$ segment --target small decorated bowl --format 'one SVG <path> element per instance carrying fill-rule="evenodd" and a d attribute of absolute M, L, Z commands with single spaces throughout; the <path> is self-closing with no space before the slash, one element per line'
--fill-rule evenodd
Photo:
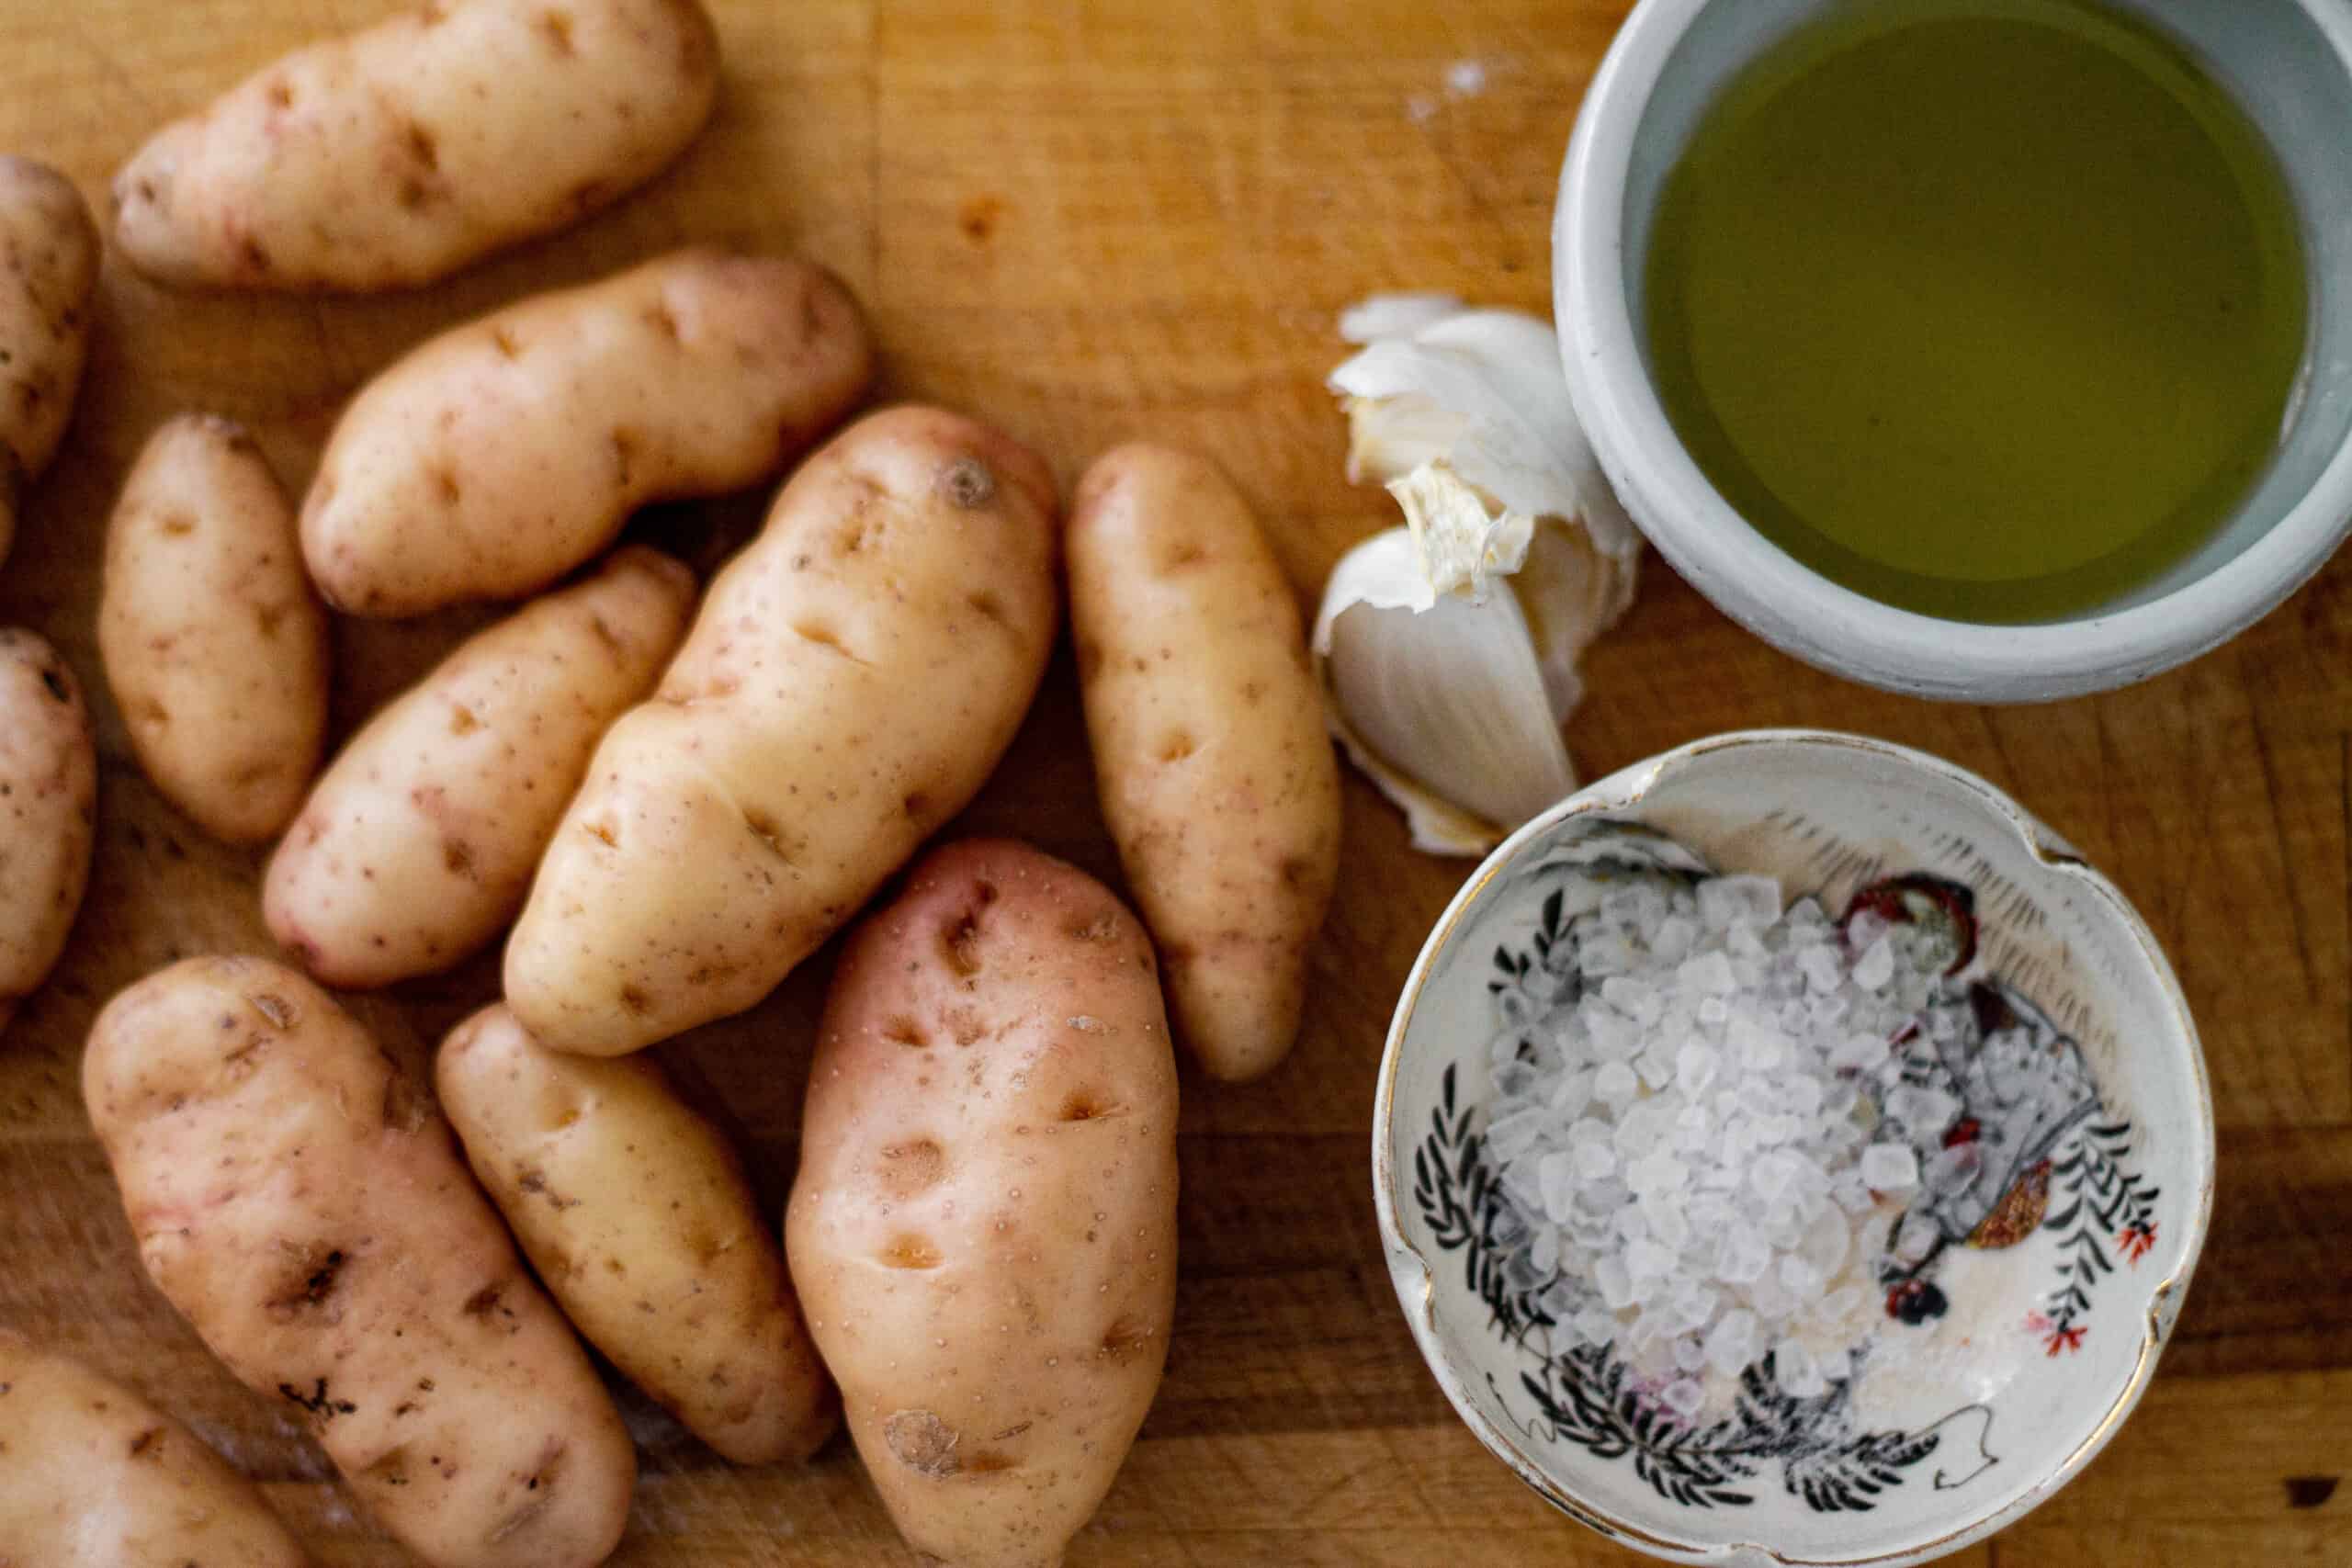
<path fill-rule="evenodd" d="M 1441 919 L 1406 985 L 1383 1059 L 1373 1138 L 1378 1216 L 1401 1306 L 1441 1387 L 1482 1441 L 1556 1508 L 1611 1538 L 1673 1562 L 1730 1565 L 1912 1563 L 1940 1557 L 2004 1527 L 2056 1492 L 2105 1445 L 2144 1392 L 2178 1310 L 2209 1223 L 2215 1158 L 2210 1091 L 2195 1029 L 2167 960 L 2123 896 L 2052 831 L 1984 782 L 1937 758 L 1866 739 L 1817 731 L 1756 731 L 1696 741 L 1596 783 L 1528 824 L 1487 860 Z M 1931 980 L 1936 1032 L 1892 1036 L 1905 1078 L 1947 1101 L 1943 1149 L 1965 1145 L 1966 1188 L 1882 1195 L 1856 1223 L 1887 1244 L 1846 1267 L 1868 1276 L 1824 1361 L 1844 1374 L 1796 1385 L 1770 1358 L 1713 1371 L 1706 1408 L 1688 1408 L 1623 1346 L 1578 1333 L 1564 1304 L 1583 1283 L 1535 1271 L 1487 1125 L 1498 1066 L 1579 981 L 1560 972 L 1598 886 L 1713 874 L 1770 875 L 1838 921 L 1906 922 L 1942 944 Z"/>

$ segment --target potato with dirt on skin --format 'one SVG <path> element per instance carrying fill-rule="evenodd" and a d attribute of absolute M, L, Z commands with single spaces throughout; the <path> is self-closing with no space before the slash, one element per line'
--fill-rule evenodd
<path fill-rule="evenodd" d="M 505 999 L 534 1035 L 552 1048 L 619 1055 L 755 1004 L 853 914 L 893 871 L 978 792 L 1013 738 L 1043 675 L 1057 616 L 1056 499 L 1049 471 L 1032 452 L 988 426 L 939 410 L 905 407 L 868 416 L 812 457 L 779 494 L 763 533 L 718 575 L 657 694 L 612 727 L 549 848 L 505 953 Z"/>
<path fill-rule="evenodd" d="M 283 55 L 195 114 L 164 126 L 141 146 L 113 179 L 116 242 L 137 270 L 171 286 L 256 289 L 371 291 L 430 284 L 493 252 L 578 221 L 650 179 L 682 152 L 710 116 L 719 78 L 717 32 L 697 0 L 424 0 L 364 30 L 311 43 Z"/>
<path fill-rule="evenodd" d="M 108 526 L 96 634 L 105 673 L 141 766 L 166 799 L 217 839 L 240 845 L 273 839 L 294 815 L 317 768 L 328 716 L 330 652 L 327 617 L 304 575 L 290 503 L 249 432 L 230 420 L 193 413 L 170 420 L 150 439 L 130 473 Z"/>
<path fill-rule="evenodd" d="M 433 1568 L 589 1568 L 611 1552 L 625 1525 L 636 1468 L 630 1439 L 579 1342 L 529 1275 L 431 1101 L 361 1024 L 300 973 L 259 958 L 199 956 L 159 971 L 117 995 L 96 1021 L 83 1062 L 84 1101 L 113 1169 L 141 1259 L 152 1280 L 235 1376 L 306 1425 L 374 1518 Z"/>
<path fill-rule="evenodd" d="M 322 594 L 339 610 L 368 616 L 411 616 L 462 600 L 514 598 L 541 590 L 612 543 L 632 511 L 651 502 L 738 491 L 778 471 L 849 411 L 872 376 L 872 351 L 857 305 L 831 275 L 809 262 L 698 248 L 678 251 L 584 287 L 537 296 L 443 333 L 393 364 L 359 392 L 335 425 L 303 506 L 300 524 L 305 560 Z"/>
<path fill-rule="evenodd" d="M 94 731 L 77 681 L 51 646 L 29 630 L 0 628 L 0 1033 L 4 1033 L 18 1004 L 42 984 L 65 945 L 85 892 L 94 843 L 96 768 Z"/>
<path fill-rule="evenodd" d="M 502 1211 L 539 1275 L 574 1325 L 625 1374 L 725 1459 L 750 1466 L 808 1458 L 838 1426 L 838 1399 L 805 1329 L 776 1237 L 768 1230 L 734 1153 L 718 1129 L 683 1101 L 650 1056 L 604 1060 L 551 1051 L 535 1042 L 502 1004 L 464 1021 L 444 1043 L 435 1064 L 438 1095 L 478 1178 Z"/>
<path fill-rule="evenodd" d="M 1139 923 L 1109 891 L 1080 871 L 1017 842 L 974 840 L 935 851 L 910 872 L 904 893 L 855 927 L 843 950 L 821 1021 L 786 1226 L 788 1258 L 814 1337 L 842 1388 L 848 1427 L 880 1495 L 910 1543 L 952 1568 L 1051 1568 L 1107 1493 L 1160 1383 L 1173 1310 L 1177 1257 L 1176 1070 L 1148 941 Z"/>
<path fill-rule="evenodd" d="M 175 1420 L 127 1387 L 65 1356 L 41 1350 L 19 1335 L 0 1328 L 0 1564 L 22 1563 L 28 1568 L 302 1568 L 304 1554 L 254 1487 Z"/>
<path fill-rule="evenodd" d="M 1180 1036 L 1215 1077 L 1244 1081 L 1270 1072 L 1290 1050 L 1300 1026 L 1311 946 L 1327 913 L 1336 879 L 1342 813 L 1337 770 L 1292 588 L 1245 501 L 1213 463 L 1167 447 L 1135 443 L 1102 456 L 1083 477 L 1073 505 L 1068 542 L 1072 625 L 1101 803 L 1131 887 L 1159 948 L 1165 986 Z"/>
<path fill-rule="evenodd" d="M 536 866 L 606 726 L 651 689 L 684 632 L 696 586 L 684 565 L 652 549 L 634 546 L 614 553 L 592 577 L 536 600 L 467 640 L 419 683 L 383 707 L 333 761 L 269 863 L 263 884 L 263 912 L 273 935 L 318 980 L 343 988 L 373 987 L 451 967 L 492 941 L 520 908 Z"/>
<path fill-rule="evenodd" d="M 0 154 L 0 563 L 9 553 L 27 491 L 53 457 L 71 415 L 86 355 L 90 299 L 99 271 L 101 239 L 77 188 L 61 174 L 29 159 Z"/>

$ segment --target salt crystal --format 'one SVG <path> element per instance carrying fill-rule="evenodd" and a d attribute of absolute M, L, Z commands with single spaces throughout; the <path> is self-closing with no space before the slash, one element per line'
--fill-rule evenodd
<path fill-rule="evenodd" d="M 1676 983 L 1679 989 L 1687 994 L 1709 994 L 1720 996 L 1732 992 L 1737 986 L 1736 975 L 1728 957 L 1720 952 L 1710 952 L 1684 961 L 1676 970 Z"/>
<path fill-rule="evenodd" d="M 1655 1190 L 1642 1196 L 1641 1207 L 1653 1236 L 1663 1246 L 1679 1251 L 1690 1238 L 1690 1224 L 1679 1202 L 1679 1194 L 1662 1190 Z"/>
<path fill-rule="evenodd" d="M 1939 1089 L 1929 1088 L 1918 1091 L 1909 1120 L 1915 1131 L 1932 1137 L 1939 1136 L 1958 1114 L 1962 1104 L 1955 1097 Z"/>
<path fill-rule="evenodd" d="M 1533 1147 L 1554 1122 L 1554 1118 L 1541 1107 L 1531 1107 L 1490 1122 L 1486 1136 L 1486 1146 L 1490 1156 L 1499 1164 L 1507 1164 Z"/>
<path fill-rule="evenodd" d="M 1540 1274 L 1549 1275 L 1557 1268 L 1559 1258 L 1559 1233 L 1555 1227 L 1548 1225 L 1536 1228 L 1530 1246 L 1529 1258 L 1535 1270 Z"/>
<path fill-rule="evenodd" d="M 1578 1184 L 1572 1156 L 1565 1152 L 1544 1156 L 1538 1166 L 1544 1213 L 1555 1224 L 1564 1222 L 1569 1217 Z"/>
<path fill-rule="evenodd" d="M 1621 1310 L 1632 1304 L 1634 1300 L 1632 1277 L 1625 1264 L 1615 1257 L 1604 1256 L 1598 1260 L 1594 1269 L 1594 1281 L 1605 1304 L 1614 1310 Z"/>
<path fill-rule="evenodd" d="M 1653 1090 L 1664 1088 L 1672 1077 L 1675 1070 L 1675 1060 L 1666 1043 L 1661 1040 L 1641 1054 L 1634 1064 L 1643 1083 Z"/>
<path fill-rule="evenodd" d="M 1775 1376 L 1781 1389 L 1793 1398 L 1816 1398 L 1826 1391 L 1826 1384 L 1815 1357 L 1807 1348 L 1793 1338 L 1782 1339 L 1774 1349 Z"/>
<path fill-rule="evenodd" d="M 1754 1313 L 1740 1307 L 1730 1312 L 1718 1321 L 1704 1341 L 1704 1350 L 1708 1363 L 1715 1371 L 1727 1376 L 1737 1373 L 1754 1358 L 1757 1348 L 1757 1322 Z"/>
<path fill-rule="evenodd" d="M 1654 1024 L 1663 1012 L 1665 1005 L 1661 992 L 1652 984 L 1619 975 L 1606 978 L 1600 988 L 1600 997 L 1611 1008 L 1645 1027 Z"/>
<path fill-rule="evenodd" d="M 1703 1344 L 1698 1339 L 1687 1334 L 1677 1337 L 1673 1347 L 1673 1359 L 1677 1370 L 1688 1373 L 1699 1372 L 1707 1365 Z"/>
<path fill-rule="evenodd" d="M 1825 943 L 1798 950 L 1794 959 L 1809 988 L 1819 993 L 1833 993 L 1839 988 L 1844 977 L 1835 949 Z"/>
<path fill-rule="evenodd" d="M 1922 1172 L 1921 1182 L 1930 1193 L 1944 1197 L 1966 1190 L 1975 1180 L 1982 1168 L 1982 1156 L 1977 1144 L 1968 1141 L 1941 1150 L 1928 1160 Z"/>
<path fill-rule="evenodd" d="M 1894 979 L 1895 958 L 1891 942 L 1883 935 L 1869 945 L 1855 962 L 1851 973 L 1852 983 L 1866 990 L 1876 992 L 1883 989 Z"/>
<path fill-rule="evenodd" d="M 1675 1258 L 1671 1250 L 1653 1240 L 1645 1238 L 1629 1243 L 1626 1254 L 1627 1267 L 1636 1276 L 1663 1277 L 1674 1267 Z"/>
<path fill-rule="evenodd" d="M 1812 1315 L 1825 1323 L 1837 1324 L 1849 1316 L 1863 1304 L 1868 1294 L 1861 1286 L 1849 1284 L 1830 1292 L 1816 1303 Z"/>
<path fill-rule="evenodd" d="M 1621 1061 L 1611 1061 L 1602 1066 L 1596 1075 L 1594 1085 L 1594 1098 L 1614 1110 L 1620 1110 L 1631 1101 L 1640 1090 L 1638 1081 L 1633 1070 Z"/>
<path fill-rule="evenodd" d="M 1816 1357 L 1816 1368 L 1825 1383 L 1835 1383 L 1848 1381 L 1852 1374 L 1852 1358 L 1849 1348 L 1841 1348 Z"/>
<path fill-rule="evenodd" d="M 1716 1292 L 1694 1282 L 1685 1282 L 1670 1299 L 1679 1331 L 1690 1332 L 1705 1329 L 1713 1320 L 1720 1299 Z"/>
<path fill-rule="evenodd" d="M 1760 1279 L 1770 1261 L 1770 1250 L 1759 1237 L 1749 1231 L 1743 1229 L 1731 1231 L 1724 1237 L 1716 1270 L 1717 1277 L 1729 1283 L 1745 1285 Z"/>
<path fill-rule="evenodd" d="M 1668 1149 L 1658 1148 L 1645 1156 L 1627 1170 L 1627 1182 L 1637 1195 L 1649 1192 L 1679 1190 L 1687 1183 L 1689 1168 Z"/>
<path fill-rule="evenodd" d="M 1804 1304 L 1781 1285 L 1776 1274 L 1766 1272 L 1747 1286 L 1747 1296 L 1749 1303 L 1762 1320 L 1779 1323 Z"/>
<path fill-rule="evenodd" d="M 1587 1142 L 1574 1146 L 1571 1152 L 1576 1174 L 1586 1180 L 1596 1180 L 1612 1175 L 1617 1164 L 1615 1152 L 1607 1143 Z"/>
<path fill-rule="evenodd" d="M 1678 963 L 1688 954 L 1698 936 L 1698 928 L 1691 920 L 1680 916 L 1670 916 L 1658 923 L 1651 933 L 1648 945 L 1653 957 L 1664 963 Z"/>
<path fill-rule="evenodd" d="M 1569 1128 L 1566 1141 L 1571 1148 L 1589 1143 L 1608 1143 L 1612 1135 L 1612 1128 L 1610 1122 L 1588 1115 L 1578 1119 Z"/>
<path fill-rule="evenodd" d="M 1687 1421 L 1695 1418 L 1704 1404 L 1705 1397 L 1703 1387 L 1697 1380 L 1685 1377 L 1668 1384 L 1660 1394 L 1660 1401 L 1677 1416 Z"/>
<path fill-rule="evenodd" d="M 1861 1153 L 1860 1169 L 1862 1180 L 1875 1190 L 1890 1192 L 1906 1190 L 1917 1184 L 1919 1173 L 1917 1156 L 1907 1145 L 1881 1143 L 1869 1145 Z"/>
<path fill-rule="evenodd" d="M 1593 1057 L 1603 1062 L 1622 1062 L 1640 1047 L 1643 1031 L 1637 1022 L 1610 1008 L 1589 1001 L 1579 1009 L 1578 1018 L 1589 1040 Z"/>
<path fill-rule="evenodd" d="M 1730 1003 L 1724 998 L 1716 995 L 1708 995 L 1697 1003 L 1694 1015 L 1698 1022 L 1709 1028 L 1720 1028 L 1727 1021 L 1731 1012 Z"/>
<path fill-rule="evenodd" d="M 1807 1075 L 1801 1074 L 1784 1081 L 1781 1087 L 1781 1103 L 1788 1112 L 1808 1122 L 1819 1115 L 1824 1102 L 1823 1089 L 1818 1080 Z"/>
<path fill-rule="evenodd" d="M 1613 1340 L 1621 1325 L 1614 1313 L 1592 1306 L 1578 1312 L 1574 1320 L 1577 1332 L 1588 1341 L 1605 1346 Z"/>
<path fill-rule="evenodd" d="M 1757 875 L 1728 875 L 1712 878 L 1699 886 L 1697 896 L 1702 920 L 1713 927 L 1743 920 L 1760 926 L 1776 923 L 1782 915 L 1782 888 L 1777 878 Z"/>
<path fill-rule="evenodd" d="M 1763 1156 L 1756 1160 L 1749 1170 L 1748 1182 L 1757 1193 L 1769 1201 L 1777 1201 L 1786 1190 L 1792 1176 L 1782 1156 L 1776 1153 Z"/>
<path fill-rule="evenodd" d="M 1844 1042 L 1831 1051 L 1828 1060 L 1832 1069 L 1847 1070 L 1862 1068 L 1884 1060 L 1889 1051 L 1888 1042 L 1881 1035 L 1866 1032 L 1855 1032 L 1848 1036 Z"/>
<path fill-rule="evenodd" d="M 1596 931 L 1588 936 L 1580 945 L 1577 957 L 1584 974 L 1590 978 L 1625 973 L 1634 967 L 1640 960 L 1632 944 L 1621 934 L 1611 931 Z"/>
<path fill-rule="evenodd" d="M 1693 1041 L 1682 1045 L 1675 1055 L 1675 1080 L 1677 1087 L 1685 1096 L 1695 1097 L 1702 1093 L 1714 1079 L 1720 1059 L 1719 1053 L 1701 1042 Z"/>
<path fill-rule="evenodd" d="M 1800 1254 L 1783 1255 L 1780 1260 L 1779 1276 L 1781 1283 L 1792 1294 L 1802 1298 L 1811 1297 L 1818 1293 L 1823 1282 L 1822 1271 Z"/>
<path fill-rule="evenodd" d="M 1850 1222 L 1843 1213 L 1829 1210 L 1809 1224 L 1804 1244 L 1804 1255 L 1825 1279 L 1833 1277 L 1844 1264 L 1850 1250 L 1852 1236 Z"/>

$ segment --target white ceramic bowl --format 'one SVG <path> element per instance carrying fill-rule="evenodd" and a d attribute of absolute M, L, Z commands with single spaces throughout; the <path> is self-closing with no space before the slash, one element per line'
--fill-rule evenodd
<path fill-rule="evenodd" d="M 2272 469 L 2212 541 L 2154 583 L 2078 619 L 2024 626 L 1952 622 L 1898 610 L 1843 588 L 1791 558 L 1743 522 L 1683 449 L 1650 382 L 1640 330 L 1644 264 L 1658 191 L 1705 108 L 1730 76 L 1831 0 L 1640 0 L 1589 88 L 1564 167 L 1554 235 L 1555 306 L 1571 397 L 1604 470 L 1637 524 L 1678 570 L 1725 612 L 1776 646 L 1823 669 L 1896 691 L 1967 701 L 2034 701 L 2121 686 L 2197 656 L 2253 624 L 2316 570 L 2352 528 L 2352 162 L 2341 151 L 2352 135 L 2352 8 L 2339 0 L 2108 0 L 2145 15 L 2184 42 L 2239 98 L 2278 152 L 2303 220 L 2314 304 L 2304 383 Z"/>
<path fill-rule="evenodd" d="M 1932 757 L 1868 739 L 1815 731 L 1758 731 L 1703 739 L 1622 772 L 1566 800 L 1510 838 L 1472 877 L 1439 922 L 1406 985 L 1382 1061 L 1373 1143 L 1377 1213 L 1400 1301 L 1430 1367 L 1458 1412 L 1488 1448 L 1560 1510 L 1608 1535 L 1672 1561 L 1724 1565 L 1912 1563 L 1945 1554 L 2012 1521 L 2062 1487 L 2111 1437 L 2144 1391 L 2179 1307 L 2209 1223 L 2213 1172 L 2212 1110 L 2196 1031 L 2166 960 L 2123 896 L 2047 829 L 1984 782 Z M 1683 1427 L 1666 1417 L 1620 1360 L 1556 1337 L 1493 1237 L 1502 1206 L 1483 1143 L 1490 1046 L 1543 985 L 1545 904 L 1577 863 L 1655 857 L 1660 832 L 1722 870 L 1770 874 L 1839 912 L 1860 888 L 1914 871 L 1955 883 L 1973 896 L 1977 953 L 1953 984 L 2000 984 L 2049 1054 L 2067 1056 L 2081 1093 L 2062 1131 L 1996 1177 L 2007 1233 L 1952 1236 L 1934 1267 L 1944 1314 L 1913 1325 L 1875 1310 L 1856 1376 L 1815 1402 L 1780 1398 L 1758 1369 L 1726 1424 Z M 1999 1114 L 1971 1098 L 1963 1117 Z"/>

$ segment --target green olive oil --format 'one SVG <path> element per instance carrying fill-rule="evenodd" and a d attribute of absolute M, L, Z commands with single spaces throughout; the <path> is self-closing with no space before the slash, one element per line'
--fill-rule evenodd
<path fill-rule="evenodd" d="M 1973 622 L 2042 622 L 2081 615 L 2148 584 L 2208 540 L 2258 481 L 2278 446 L 2306 348 L 2309 296 L 2297 213 L 2274 153 L 2246 115 L 2181 48 L 2146 24 L 2088 0 L 1848 0 L 1774 46 L 1710 107 L 1660 195 L 1646 265 L 1645 310 L 1652 371 L 1675 429 L 1716 489 L 1759 531 L 1798 559 L 1867 596 L 1924 614 Z"/>

